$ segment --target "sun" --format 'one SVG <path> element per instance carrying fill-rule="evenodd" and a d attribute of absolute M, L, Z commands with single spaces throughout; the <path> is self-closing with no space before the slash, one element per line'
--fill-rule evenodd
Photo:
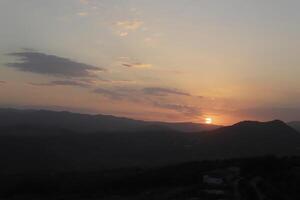
<path fill-rule="evenodd" d="M 212 124 L 213 121 L 212 118 L 208 117 L 206 118 L 205 119 L 205 123 L 208 124 Z"/>

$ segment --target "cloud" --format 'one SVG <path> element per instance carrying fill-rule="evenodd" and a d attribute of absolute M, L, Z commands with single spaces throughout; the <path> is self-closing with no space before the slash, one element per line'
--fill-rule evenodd
<path fill-rule="evenodd" d="M 68 80 L 55 80 L 57 81 L 53 81 L 46 83 L 30 83 L 31 85 L 38 86 L 73 86 L 80 87 L 84 87 L 86 88 L 91 86 L 89 84 L 78 81 Z"/>
<path fill-rule="evenodd" d="M 128 88 L 124 87 L 116 87 L 114 88 L 107 89 L 99 88 L 93 91 L 94 92 L 100 94 L 102 94 L 113 99 L 124 99 L 137 101 L 137 99 L 144 101 L 145 101 L 150 98 L 145 95 L 151 95 L 154 97 L 158 97 L 172 95 L 191 96 L 190 94 L 185 92 L 174 89 L 162 88 L 156 87 L 151 88 L 135 89 L 131 87 Z"/>
<path fill-rule="evenodd" d="M 117 26 L 117 30 L 116 32 L 120 37 L 124 37 L 128 36 L 130 32 L 132 32 L 136 31 L 142 27 L 144 23 L 143 21 L 137 20 L 126 20 L 124 21 L 119 21 L 115 23 L 116 28 Z"/>
<path fill-rule="evenodd" d="M 110 83 L 117 84 L 136 84 L 137 82 L 138 81 L 130 80 L 111 80 Z"/>
<path fill-rule="evenodd" d="M 88 13 L 86 12 L 78 12 L 77 15 L 83 17 L 88 15 Z"/>
<path fill-rule="evenodd" d="M 176 95 L 186 96 L 190 96 L 192 95 L 186 92 L 175 89 L 166 88 L 156 87 L 148 87 L 143 89 L 143 93 L 149 95 L 159 96 Z"/>
<path fill-rule="evenodd" d="M 98 88 L 92 91 L 95 93 L 99 94 L 108 98 L 112 100 L 126 100 L 134 102 L 141 102 L 145 103 L 146 101 L 140 91 L 130 87 L 116 87 L 112 88 Z"/>
<path fill-rule="evenodd" d="M 118 62 L 121 66 L 129 68 L 151 68 L 152 66 L 152 64 L 144 63 L 134 60 L 130 59 L 132 58 L 126 57 L 119 57 L 118 60 Z"/>
<path fill-rule="evenodd" d="M 128 36 L 129 33 L 127 32 L 121 31 L 120 33 L 119 31 L 119 36 L 124 37 Z"/>
<path fill-rule="evenodd" d="M 189 95 L 189 94 L 177 91 L 178 90 L 173 90 L 165 89 L 160 91 L 164 91 L 160 93 L 161 94 L 155 93 L 154 98 L 151 98 L 145 96 L 145 94 L 144 90 L 140 90 L 129 88 L 123 88 L 117 87 L 115 88 L 98 88 L 92 91 L 95 93 L 99 94 L 108 98 L 112 100 L 128 100 L 134 102 L 140 102 L 147 105 L 169 110 L 178 112 L 190 117 L 194 117 L 202 115 L 201 114 L 201 109 L 197 107 L 189 105 L 173 103 L 165 103 L 157 102 L 161 100 L 154 99 L 157 97 L 163 95 L 171 94 L 184 95 L 184 96 Z M 144 88 L 147 89 L 149 88 Z"/>
<path fill-rule="evenodd" d="M 166 109 L 175 111 L 181 113 L 182 113 L 188 116 L 194 116 L 192 117 L 200 116 L 201 114 L 201 109 L 197 107 L 186 105 L 178 104 L 174 104 L 162 103 L 154 102 L 153 105 L 157 107 Z"/>
<path fill-rule="evenodd" d="M 122 63 L 122 66 L 130 68 L 148 68 L 153 67 L 151 66 L 153 65 L 144 63 L 140 63 L 136 62 L 138 63 Z"/>
<path fill-rule="evenodd" d="M 1 81 L 0 79 L 0 84 L 5 84 L 7 82 L 5 81 Z"/>
<path fill-rule="evenodd" d="M 89 2 L 89 0 L 79 0 L 80 3 L 84 4 L 88 4 Z"/>
<path fill-rule="evenodd" d="M 131 20 L 133 21 L 128 20 L 126 21 L 120 21 L 116 23 L 117 26 L 123 29 L 128 30 L 134 31 L 140 28 L 144 23 L 142 21 L 138 20 Z"/>
<path fill-rule="evenodd" d="M 88 85 L 88 84 L 77 81 L 67 80 L 60 80 L 62 81 L 57 80 L 59 81 L 55 81 L 49 82 L 53 85 L 58 85 L 73 86 L 84 87 L 88 87 L 91 85 Z"/>
<path fill-rule="evenodd" d="M 103 71 L 103 69 L 91 65 L 78 62 L 74 61 L 70 59 L 38 52 L 26 51 L 28 52 L 16 52 L 8 54 L 8 55 L 17 57 L 20 62 L 9 63 L 5 64 L 9 67 L 13 67 L 21 71 L 36 73 L 46 75 L 60 76 L 69 77 L 91 77 L 95 76 L 92 72 Z"/>
<path fill-rule="evenodd" d="M 87 84 L 91 85 L 95 84 L 97 80 L 101 80 L 102 82 L 102 78 L 98 77 L 96 78 L 98 79 L 93 79 L 85 78 L 79 79 L 79 81 Z"/>
<path fill-rule="evenodd" d="M 98 88 L 96 89 L 92 92 L 99 94 L 100 94 L 111 99 L 115 100 L 119 100 L 123 99 L 128 95 L 125 95 L 118 91 L 114 90 L 101 88 Z"/>

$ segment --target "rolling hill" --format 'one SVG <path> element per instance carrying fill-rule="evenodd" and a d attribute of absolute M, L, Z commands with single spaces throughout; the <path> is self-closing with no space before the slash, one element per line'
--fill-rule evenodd
<path fill-rule="evenodd" d="M 246 121 L 238 123 L 232 126 L 225 127 L 212 131 L 206 132 L 203 141 L 209 146 L 208 149 L 212 150 L 211 155 L 215 155 L 220 158 L 225 157 L 245 157 L 250 156 L 269 155 L 292 155 L 300 153 L 300 137 L 299 133 L 280 120 L 275 120 L 268 122 L 264 122 Z"/>
<path fill-rule="evenodd" d="M 0 138 L 0 158 L 3 163 L 0 167 L 0 171 L 14 173 L 28 171 L 86 171 L 104 169 L 128 167 L 147 167 L 167 165 L 176 163 L 209 159 L 217 159 L 271 155 L 300 155 L 300 136 L 298 132 L 283 122 L 278 120 L 267 122 L 244 121 L 231 126 L 200 132 L 180 132 L 162 124 L 142 122 L 142 126 L 134 120 L 110 117 L 115 123 L 115 129 L 104 128 L 100 130 L 97 123 L 99 116 L 84 115 L 46 111 L 26 111 L 26 112 L 14 110 L 12 115 L 4 119 L 1 115 Z M 71 127 L 75 120 L 78 124 L 74 127 L 84 126 L 77 129 Z M 89 130 L 89 123 L 95 125 Z M 97 120 L 89 122 L 94 116 Z M 14 118 L 18 123 L 13 123 Z"/>

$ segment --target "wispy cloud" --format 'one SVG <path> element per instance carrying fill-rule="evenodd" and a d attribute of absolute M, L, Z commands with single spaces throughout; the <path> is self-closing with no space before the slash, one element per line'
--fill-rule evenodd
<path fill-rule="evenodd" d="M 145 104 L 159 108 L 177 112 L 185 115 L 191 117 L 201 116 L 201 110 L 199 107 L 191 105 L 187 105 L 184 103 L 172 103 L 160 102 L 163 101 L 169 101 L 166 99 L 160 99 L 161 96 L 173 95 L 177 95 L 190 96 L 190 94 L 174 89 L 160 88 L 150 88 L 138 89 L 119 87 L 113 88 L 98 88 L 92 91 L 108 98 L 112 100 L 123 100 L 135 102 L 141 102 Z M 151 98 L 147 97 L 148 94 L 153 95 Z"/>
<path fill-rule="evenodd" d="M 111 80 L 110 82 L 114 84 L 136 84 L 137 82 L 138 81 L 130 80 Z"/>
<path fill-rule="evenodd" d="M 131 32 L 134 32 L 138 30 L 143 26 L 144 22 L 139 20 L 126 20 L 122 21 L 119 21 L 115 23 L 115 27 L 117 28 L 116 34 L 120 36 L 120 37 L 124 37 L 128 36 Z"/>
<path fill-rule="evenodd" d="M 175 89 L 166 88 L 158 87 L 148 87 L 143 89 L 143 93 L 149 95 L 159 96 L 176 95 L 186 96 L 190 96 L 192 95 L 186 92 Z"/>
<path fill-rule="evenodd" d="M 95 93 L 100 94 L 113 100 L 121 100 L 127 97 L 129 95 L 126 93 L 124 93 L 120 91 L 112 89 L 98 88 L 92 91 Z"/>
<path fill-rule="evenodd" d="M 128 30 L 129 30 L 133 31 L 138 29 L 145 23 L 139 20 L 135 20 L 129 21 L 131 20 L 127 20 L 125 21 L 120 21 L 116 23 L 116 25 L 123 29 Z"/>
<path fill-rule="evenodd" d="M 153 66 L 150 64 L 142 63 L 136 62 L 138 63 L 122 63 L 122 66 L 130 68 L 150 68 Z"/>
<path fill-rule="evenodd" d="M 89 84 L 77 81 L 69 80 L 55 80 L 57 81 L 53 81 L 46 83 L 29 83 L 30 85 L 39 86 L 69 86 L 82 87 L 86 88 L 91 86 Z"/>
<path fill-rule="evenodd" d="M 19 62 L 7 63 L 6 66 L 14 68 L 22 71 L 48 75 L 70 77 L 91 77 L 95 76 L 94 72 L 100 71 L 104 71 L 104 69 L 96 67 L 92 65 L 87 64 L 74 61 L 70 59 L 38 52 L 24 51 L 26 52 L 16 52 L 7 54 L 11 56 L 17 57 Z"/>
<path fill-rule="evenodd" d="M 180 104 L 176 104 L 164 103 L 154 102 L 153 105 L 157 107 L 166 109 L 176 111 L 176 112 L 183 113 L 185 115 L 194 117 L 202 115 L 201 114 L 201 109 L 197 107 L 188 105 Z"/>
<path fill-rule="evenodd" d="M 128 57 L 119 57 L 117 62 L 122 66 L 124 67 L 131 68 L 151 68 L 152 66 L 152 64 L 140 62 L 134 59 L 132 59 Z"/>
<path fill-rule="evenodd" d="M 119 98 L 122 97 L 130 97 L 134 96 L 141 99 L 149 98 L 148 94 L 149 96 L 150 94 L 153 98 L 158 97 L 174 95 L 184 96 L 191 97 L 192 95 L 186 92 L 175 89 L 166 88 L 154 87 L 150 87 L 137 89 L 132 87 L 115 87 L 117 88 L 113 88 L 105 89 L 101 88 L 98 90 L 94 90 L 94 92 L 101 94 L 110 94 L 111 97 L 113 97 L 118 96 Z M 111 94 L 113 94 L 115 95 L 111 95 Z"/>
<path fill-rule="evenodd" d="M 124 37 L 128 36 L 129 33 L 124 31 L 120 31 L 122 32 L 119 32 L 119 36 Z"/>
<path fill-rule="evenodd" d="M 93 90 L 93 92 L 99 94 L 108 98 L 112 100 L 126 100 L 134 102 L 140 101 L 144 101 L 145 104 L 146 100 L 140 90 L 136 89 L 132 87 L 122 87 L 124 86 L 119 87 L 115 86 L 117 87 L 107 88 L 103 88 L 103 87 Z"/>
<path fill-rule="evenodd" d="M 78 12 L 77 15 L 83 17 L 88 15 L 90 13 L 86 12 Z"/>

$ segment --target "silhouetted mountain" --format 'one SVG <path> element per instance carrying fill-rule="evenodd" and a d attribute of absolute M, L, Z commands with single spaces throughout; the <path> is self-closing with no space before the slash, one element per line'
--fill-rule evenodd
<path fill-rule="evenodd" d="M 186 132 L 197 132 L 205 130 L 212 130 L 217 128 L 220 126 L 202 124 L 190 123 L 177 123 L 155 122 L 151 122 L 135 120 L 107 115 L 93 115 L 74 113 L 64 111 L 60 112 L 43 110 L 28 110 L 6 109 L 0 109 L 0 127 L 7 126 L 17 126 L 22 125 L 38 127 L 51 127 L 69 130 L 79 132 L 92 132 L 103 131 L 107 132 L 122 131 L 132 131 L 140 129 L 147 126 L 154 125 L 158 125 L 167 127 L 176 130 Z"/>
<path fill-rule="evenodd" d="M 289 122 L 288 125 L 290 126 L 299 132 L 300 132 L 300 121 L 292 121 L 294 122 Z"/>
<path fill-rule="evenodd" d="M 300 136 L 297 131 L 296 131 L 283 122 L 279 120 L 274 120 L 276 121 L 264 122 L 244 121 L 228 127 L 224 127 L 213 131 L 206 132 L 203 140 L 209 147 L 207 148 L 211 151 L 210 156 L 216 155 L 216 157 L 242 157 L 262 155 L 272 154 L 273 155 L 295 155 L 300 153 Z"/>
<path fill-rule="evenodd" d="M 4 173 L 12 173 L 28 171 L 84 171 L 135 166 L 155 166 L 197 160 L 268 155 L 300 155 L 300 137 L 299 133 L 279 120 L 268 122 L 254 122 L 248 121 L 239 123 L 232 126 L 220 128 L 216 130 L 194 133 L 187 133 L 176 131 L 161 125 L 149 125 L 137 128 L 133 131 L 116 131 L 112 132 L 98 131 L 94 133 L 84 134 L 66 129 L 52 127 L 29 125 L 0 126 L 0 157 L 2 164 L 0 167 L 0 171 Z"/>

